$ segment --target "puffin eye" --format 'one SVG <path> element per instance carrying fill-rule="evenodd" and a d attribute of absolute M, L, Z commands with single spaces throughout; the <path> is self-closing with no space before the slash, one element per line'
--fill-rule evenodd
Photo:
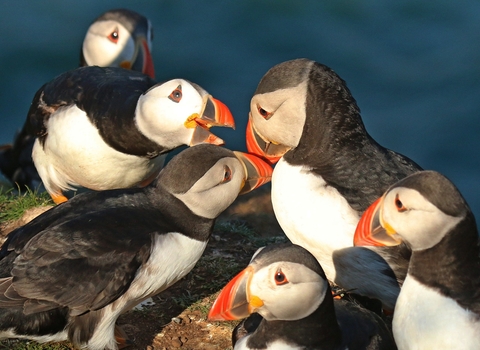
<path fill-rule="evenodd" d="M 276 272 L 274 277 L 276 285 L 283 285 L 287 283 L 288 283 L 288 281 L 285 275 L 280 268 Z"/>
<path fill-rule="evenodd" d="M 397 194 L 395 198 L 395 205 L 397 209 L 398 212 L 403 212 L 407 210 L 407 209 L 403 204 L 401 200 L 399 199 L 399 195 Z"/>
<path fill-rule="evenodd" d="M 272 113 L 267 111 L 264 109 L 258 104 L 257 105 L 257 109 L 259 113 L 263 118 L 267 120 L 271 117 Z"/>
<path fill-rule="evenodd" d="M 232 178 L 232 173 L 231 169 L 227 166 L 225 166 L 224 169 L 224 177 L 222 181 L 222 183 L 224 183 L 229 182 Z"/>
<path fill-rule="evenodd" d="M 116 28 L 107 38 L 112 42 L 116 44 L 118 41 L 119 37 L 118 28 Z"/>
<path fill-rule="evenodd" d="M 174 102 L 178 103 L 181 101 L 182 97 L 182 88 L 180 84 L 176 89 L 172 91 L 168 98 Z"/>

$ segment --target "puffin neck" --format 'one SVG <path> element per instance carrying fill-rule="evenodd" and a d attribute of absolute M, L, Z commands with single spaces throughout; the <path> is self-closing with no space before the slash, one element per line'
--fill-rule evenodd
<path fill-rule="evenodd" d="M 130 154 L 151 159 L 156 157 L 161 154 L 168 152 L 169 150 L 145 136 L 138 128 L 135 118 L 128 117 L 131 115 L 136 115 L 136 109 L 138 100 L 140 96 L 140 91 L 137 91 L 124 99 L 127 103 L 119 105 L 111 104 L 109 111 L 105 111 L 101 115 L 95 114 L 94 109 L 91 113 L 86 109 L 87 114 L 96 125 L 102 138 L 112 147 L 118 151 L 123 153 Z M 108 118 L 103 117 L 108 113 Z M 120 134 L 118 130 L 124 130 Z"/>
<path fill-rule="evenodd" d="M 150 186 L 145 190 L 152 193 L 148 195 L 150 199 L 152 207 L 160 209 L 162 213 L 177 230 L 186 236 L 201 241 L 207 241 L 212 233 L 215 220 L 201 217 L 193 213 L 186 205 L 167 190 L 160 184 L 156 183 L 155 186 Z"/>
<path fill-rule="evenodd" d="M 367 133 L 360 115 L 360 111 L 355 100 L 346 86 L 344 81 L 331 70 L 324 72 L 314 68 L 310 73 L 305 106 L 306 120 L 298 146 L 285 154 L 284 158 L 292 164 L 301 164 L 319 162 L 324 166 L 334 162 L 338 153 L 347 143 L 350 147 L 361 148 L 370 143 L 371 138 Z M 321 153 L 321 157 L 317 156 Z"/>
<path fill-rule="evenodd" d="M 480 303 L 477 295 L 480 288 L 480 251 L 478 243 L 478 233 L 473 215 L 470 211 L 466 217 L 437 244 L 433 247 L 425 250 L 417 251 L 413 251 L 409 267 L 408 274 L 423 284 L 428 286 L 437 290 L 442 294 L 455 300 L 462 306 L 471 310 L 480 316 Z"/>
<path fill-rule="evenodd" d="M 269 321 L 263 320 L 255 332 L 248 340 L 248 345 L 254 348 L 264 348 L 267 344 L 272 342 L 279 338 L 285 339 L 288 342 L 300 345 L 306 348 L 320 348 L 333 349 L 338 347 L 342 342 L 342 334 L 336 318 L 334 309 L 333 298 L 326 297 L 316 310 L 310 315 L 305 318 L 294 321 Z M 331 294 L 330 287 L 325 294 Z"/>

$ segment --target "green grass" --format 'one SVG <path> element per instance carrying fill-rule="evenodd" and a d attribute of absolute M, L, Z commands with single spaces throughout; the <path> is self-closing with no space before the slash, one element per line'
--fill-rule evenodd
<path fill-rule="evenodd" d="M 53 203 L 50 197 L 47 193 L 39 193 L 36 191 L 29 190 L 22 194 L 17 194 L 13 189 L 3 190 L 0 191 L 0 223 L 17 220 L 23 215 L 25 211 L 31 208 L 40 206 L 53 205 Z M 65 343 L 39 344 L 32 341 L 12 339 L 0 341 L 0 350 L 67 350 L 72 349 L 71 345 Z"/>
<path fill-rule="evenodd" d="M 19 219 L 24 213 L 27 210 L 34 207 L 52 205 L 54 204 L 49 195 L 45 192 L 39 193 L 36 191 L 29 190 L 22 194 L 15 194 L 12 188 L 9 190 L 0 192 L 0 223 Z"/>
<path fill-rule="evenodd" d="M 74 348 L 68 343 L 62 343 L 40 344 L 33 341 L 22 340 L 11 339 L 0 342 L 0 350 L 59 350 L 69 350 Z"/>

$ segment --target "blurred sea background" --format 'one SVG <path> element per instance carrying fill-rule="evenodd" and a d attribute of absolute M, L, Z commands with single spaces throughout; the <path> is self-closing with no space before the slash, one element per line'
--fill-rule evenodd
<path fill-rule="evenodd" d="M 129 8 L 148 17 L 154 26 L 153 54 L 157 79 L 161 81 L 178 77 L 185 78 L 197 83 L 229 106 L 236 120 L 237 130 L 215 128 L 214 132 L 226 140 L 228 149 L 246 150 L 244 138 L 250 100 L 261 77 L 274 65 L 290 59 L 305 57 L 330 66 L 346 81 L 362 112 L 363 120 L 369 132 L 380 144 L 410 157 L 424 168 L 440 171 L 452 180 L 461 191 L 480 221 L 480 2 L 476 0 L 437 1 L 417 0 L 396 1 L 350 0 L 323 1 L 313 0 L 172 1 L 120 0 L 87 1 L 57 0 L 32 1 L 31 0 L 2 1 L 0 15 L 0 144 L 12 142 L 15 132 L 22 126 L 32 98 L 39 87 L 63 72 L 78 67 L 81 44 L 89 24 L 103 12 L 115 8 Z"/>

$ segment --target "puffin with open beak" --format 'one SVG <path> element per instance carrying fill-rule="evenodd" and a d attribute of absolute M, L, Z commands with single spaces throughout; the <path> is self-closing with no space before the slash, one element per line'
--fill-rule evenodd
<path fill-rule="evenodd" d="M 223 144 L 222 140 L 208 130 L 213 126 L 234 127 L 234 119 L 228 108 L 196 84 L 183 79 L 175 79 L 159 84 L 144 74 L 119 68 L 81 67 L 63 74 L 41 87 L 33 99 L 28 115 L 30 131 L 36 138 L 32 154 L 33 160 L 45 187 L 57 204 L 67 200 L 63 192 L 78 187 L 99 190 L 145 186 L 155 178 L 163 165 L 167 152 L 183 145 L 192 146 L 200 143 Z"/>
<path fill-rule="evenodd" d="M 87 30 L 80 53 L 80 61 L 79 66 L 119 67 L 144 73 L 152 78 L 156 78 L 152 56 L 153 29 L 149 20 L 138 13 L 127 9 L 114 9 L 104 13 L 94 20 Z M 26 122 L 21 129 L 15 136 L 13 143 L 0 146 L 0 170 L 10 181 L 21 189 L 27 187 L 32 190 L 40 187 L 41 181 L 32 159 L 32 152 L 35 136 L 29 133 Z"/>

